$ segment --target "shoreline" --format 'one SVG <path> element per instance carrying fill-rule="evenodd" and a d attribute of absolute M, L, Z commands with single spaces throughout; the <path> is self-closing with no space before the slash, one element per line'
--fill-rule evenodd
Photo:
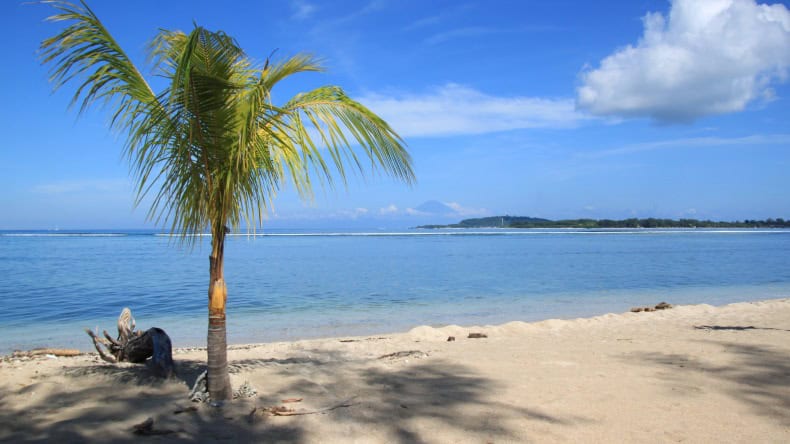
<path fill-rule="evenodd" d="M 133 440 L 132 426 L 152 417 L 156 430 L 173 432 L 161 436 L 160 440 L 269 440 L 287 442 L 503 442 L 625 441 L 630 442 L 788 442 L 790 432 L 790 297 L 723 305 L 683 305 L 656 312 L 611 314 L 567 320 L 550 319 L 528 323 L 516 321 L 492 326 L 419 326 L 403 333 L 232 345 L 228 353 L 233 388 L 247 382 L 258 391 L 254 397 L 235 400 L 219 408 L 186 400 L 190 385 L 205 366 L 205 348 L 180 348 L 173 352 L 179 375 L 172 381 L 155 380 L 141 364 L 108 365 L 93 354 L 54 359 L 44 357 L 0 363 L 0 440 L 57 439 L 62 442 Z M 281 405 L 302 413 L 298 416 L 280 417 L 267 414 L 267 408 Z M 487 334 L 487 338 L 467 338 L 474 332 Z M 302 399 L 292 404 L 282 404 L 283 399 Z"/>
<path fill-rule="evenodd" d="M 691 305 L 707 303 L 717 306 L 736 302 L 790 298 L 790 287 L 786 284 L 745 285 L 747 286 L 647 289 L 638 291 L 623 289 L 574 294 L 556 294 L 530 299 L 497 298 L 483 299 L 462 297 L 452 303 L 398 307 L 396 312 L 389 310 L 317 310 L 306 313 L 282 313 L 250 312 L 231 308 L 228 312 L 228 343 L 234 345 L 328 339 L 341 336 L 359 336 L 405 332 L 416 326 L 425 325 L 433 327 L 448 325 L 497 325 L 515 321 L 531 323 L 549 319 L 567 320 L 623 312 L 634 306 L 654 305 L 661 301 L 679 305 Z M 7 333 L 0 341 L 0 356 L 12 354 L 14 350 L 29 350 L 37 348 L 71 348 L 87 352 L 94 351 L 90 338 L 84 333 L 84 328 L 115 333 L 116 314 L 101 319 L 65 320 L 49 323 L 38 322 L 25 327 L 14 325 L 0 325 Z M 206 319 L 205 313 L 155 316 L 140 313 L 131 305 L 139 329 L 162 327 L 171 337 L 174 347 L 194 348 L 205 344 Z"/>
<path fill-rule="evenodd" d="M 489 326 L 517 322 L 534 323 L 549 319 L 570 320 L 580 318 L 591 318 L 612 313 L 624 313 L 634 306 L 654 305 L 661 301 L 679 305 L 694 305 L 707 303 L 718 306 L 736 302 L 790 298 L 790 286 L 783 284 L 753 286 L 711 287 L 632 291 L 628 289 L 576 294 L 556 294 L 549 297 L 523 300 L 503 299 L 475 299 L 461 298 L 454 304 L 439 304 L 398 308 L 396 319 L 389 318 L 394 312 L 355 310 L 341 312 L 329 310 L 289 314 L 250 312 L 228 309 L 228 344 L 241 345 L 328 339 L 343 336 L 390 335 L 404 332 L 421 325 L 437 328 L 448 325 Z M 100 319 L 58 321 L 54 323 L 37 323 L 22 328 L 12 325 L 0 326 L 6 330 L 6 336 L 0 339 L 0 356 L 9 355 L 18 350 L 22 351 L 40 348 L 67 348 L 90 352 L 95 351 L 90 339 L 84 332 L 85 328 L 104 330 L 114 334 L 117 315 Z M 193 348 L 205 345 L 206 319 L 204 313 L 159 316 L 153 317 L 139 313 L 130 305 L 140 330 L 160 326 L 170 335 L 174 348 Z"/>

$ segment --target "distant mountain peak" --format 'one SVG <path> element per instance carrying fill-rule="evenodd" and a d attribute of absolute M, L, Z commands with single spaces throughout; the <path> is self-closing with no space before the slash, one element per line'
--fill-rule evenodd
<path fill-rule="evenodd" d="M 451 207 L 446 204 L 436 200 L 430 200 L 421 204 L 414 209 L 422 213 L 438 215 L 451 214 L 456 213 L 455 209 Z"/>

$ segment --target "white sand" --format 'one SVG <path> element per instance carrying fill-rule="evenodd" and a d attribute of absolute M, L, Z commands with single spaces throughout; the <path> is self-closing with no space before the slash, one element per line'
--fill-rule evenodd
<path fill-rule="evenodd" d="M 152 378 L 144 366 L 103 364 L 95 355 L 53 359 L 5 360 L 0 364 L 0 440 L 97 441 L 358 442 L 474 442 L 790 442 L 790 299 L 716 306 L 683 306 L 660 312 L 613 314 L 569 321 L 551 320 L 528 324 L 519 322 L 483 327 L 418 327 L 404 334 L 354 338 L 354 342 L 327 339 L 233 347 L 229 354 L 234 387 L 248 381 L 259 391 L 256 397 L 233 401 L 219 408 L 187 402 L 188 387 L 203 368 L 205 351 L 180 351 L 175 355 L 180 377 L 167 383 Z M 172 434 L 141 438 L 131 433 L 131 426 L 153 417 L 155 430 L 172 430 Z M 264 408 L 285 405 L 308 415 L 282 417 L 263 414 Z M 411 356 L 379 358 L 389 353 L 415 351 Z M 467 339 L 469 332 L 484 332 L 489 338 Z M 283 404 L 285 398 L 302 398 L 302 402 Z M 196 411 L 173 413 L 194 404 Z M 458 340 L 447 343 L 450 334 Z"/>

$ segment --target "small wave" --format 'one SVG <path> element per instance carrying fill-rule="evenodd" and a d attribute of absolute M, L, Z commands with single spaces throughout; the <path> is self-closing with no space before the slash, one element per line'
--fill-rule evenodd
<path fill-rule="evenodd" d="M 125 233 L 0 233 L 0 236 L 5 237 L 125 237 L 129 235 Z"/>
<path fill-rule="evenodd" d="M 151 236 L 162 237 L 209 237 L 212 235 L 208 233 L 198 233 L 184 234 L 162 233 L 152 233 Z"/>

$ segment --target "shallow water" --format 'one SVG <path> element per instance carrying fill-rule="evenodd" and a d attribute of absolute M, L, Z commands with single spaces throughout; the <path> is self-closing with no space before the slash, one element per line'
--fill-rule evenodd
<path fill-rule="evenodd" d="M 603 231 L 575 230 L 406 230 L 402 232 L 339 233 L 274 231 L 257 236 L 230 236 L 226 248 L 229 338 L 231 342 L 252 342 L 399 331 L 421 324 L 487 324 L 518 320 L 587 316 L 660 302 L 721 304 L 738 301 L 790 296 L 790 230 L 625 230 Z M 116 316 L 125 305 L 131 307 L 141 329 L 156 325 L 168 331 L 176 346 L 199 345 L 205 342 L 209 239 L 203 236 L 194 250 L 182 248 L 172 238 L 147 232 L 84 232 L 0 232 L 0 284 L 7 294 L 0 301 L 0 353 L 38 346 L 69 346 L 91 349 L 82 327 L 114 329 Z"/>

